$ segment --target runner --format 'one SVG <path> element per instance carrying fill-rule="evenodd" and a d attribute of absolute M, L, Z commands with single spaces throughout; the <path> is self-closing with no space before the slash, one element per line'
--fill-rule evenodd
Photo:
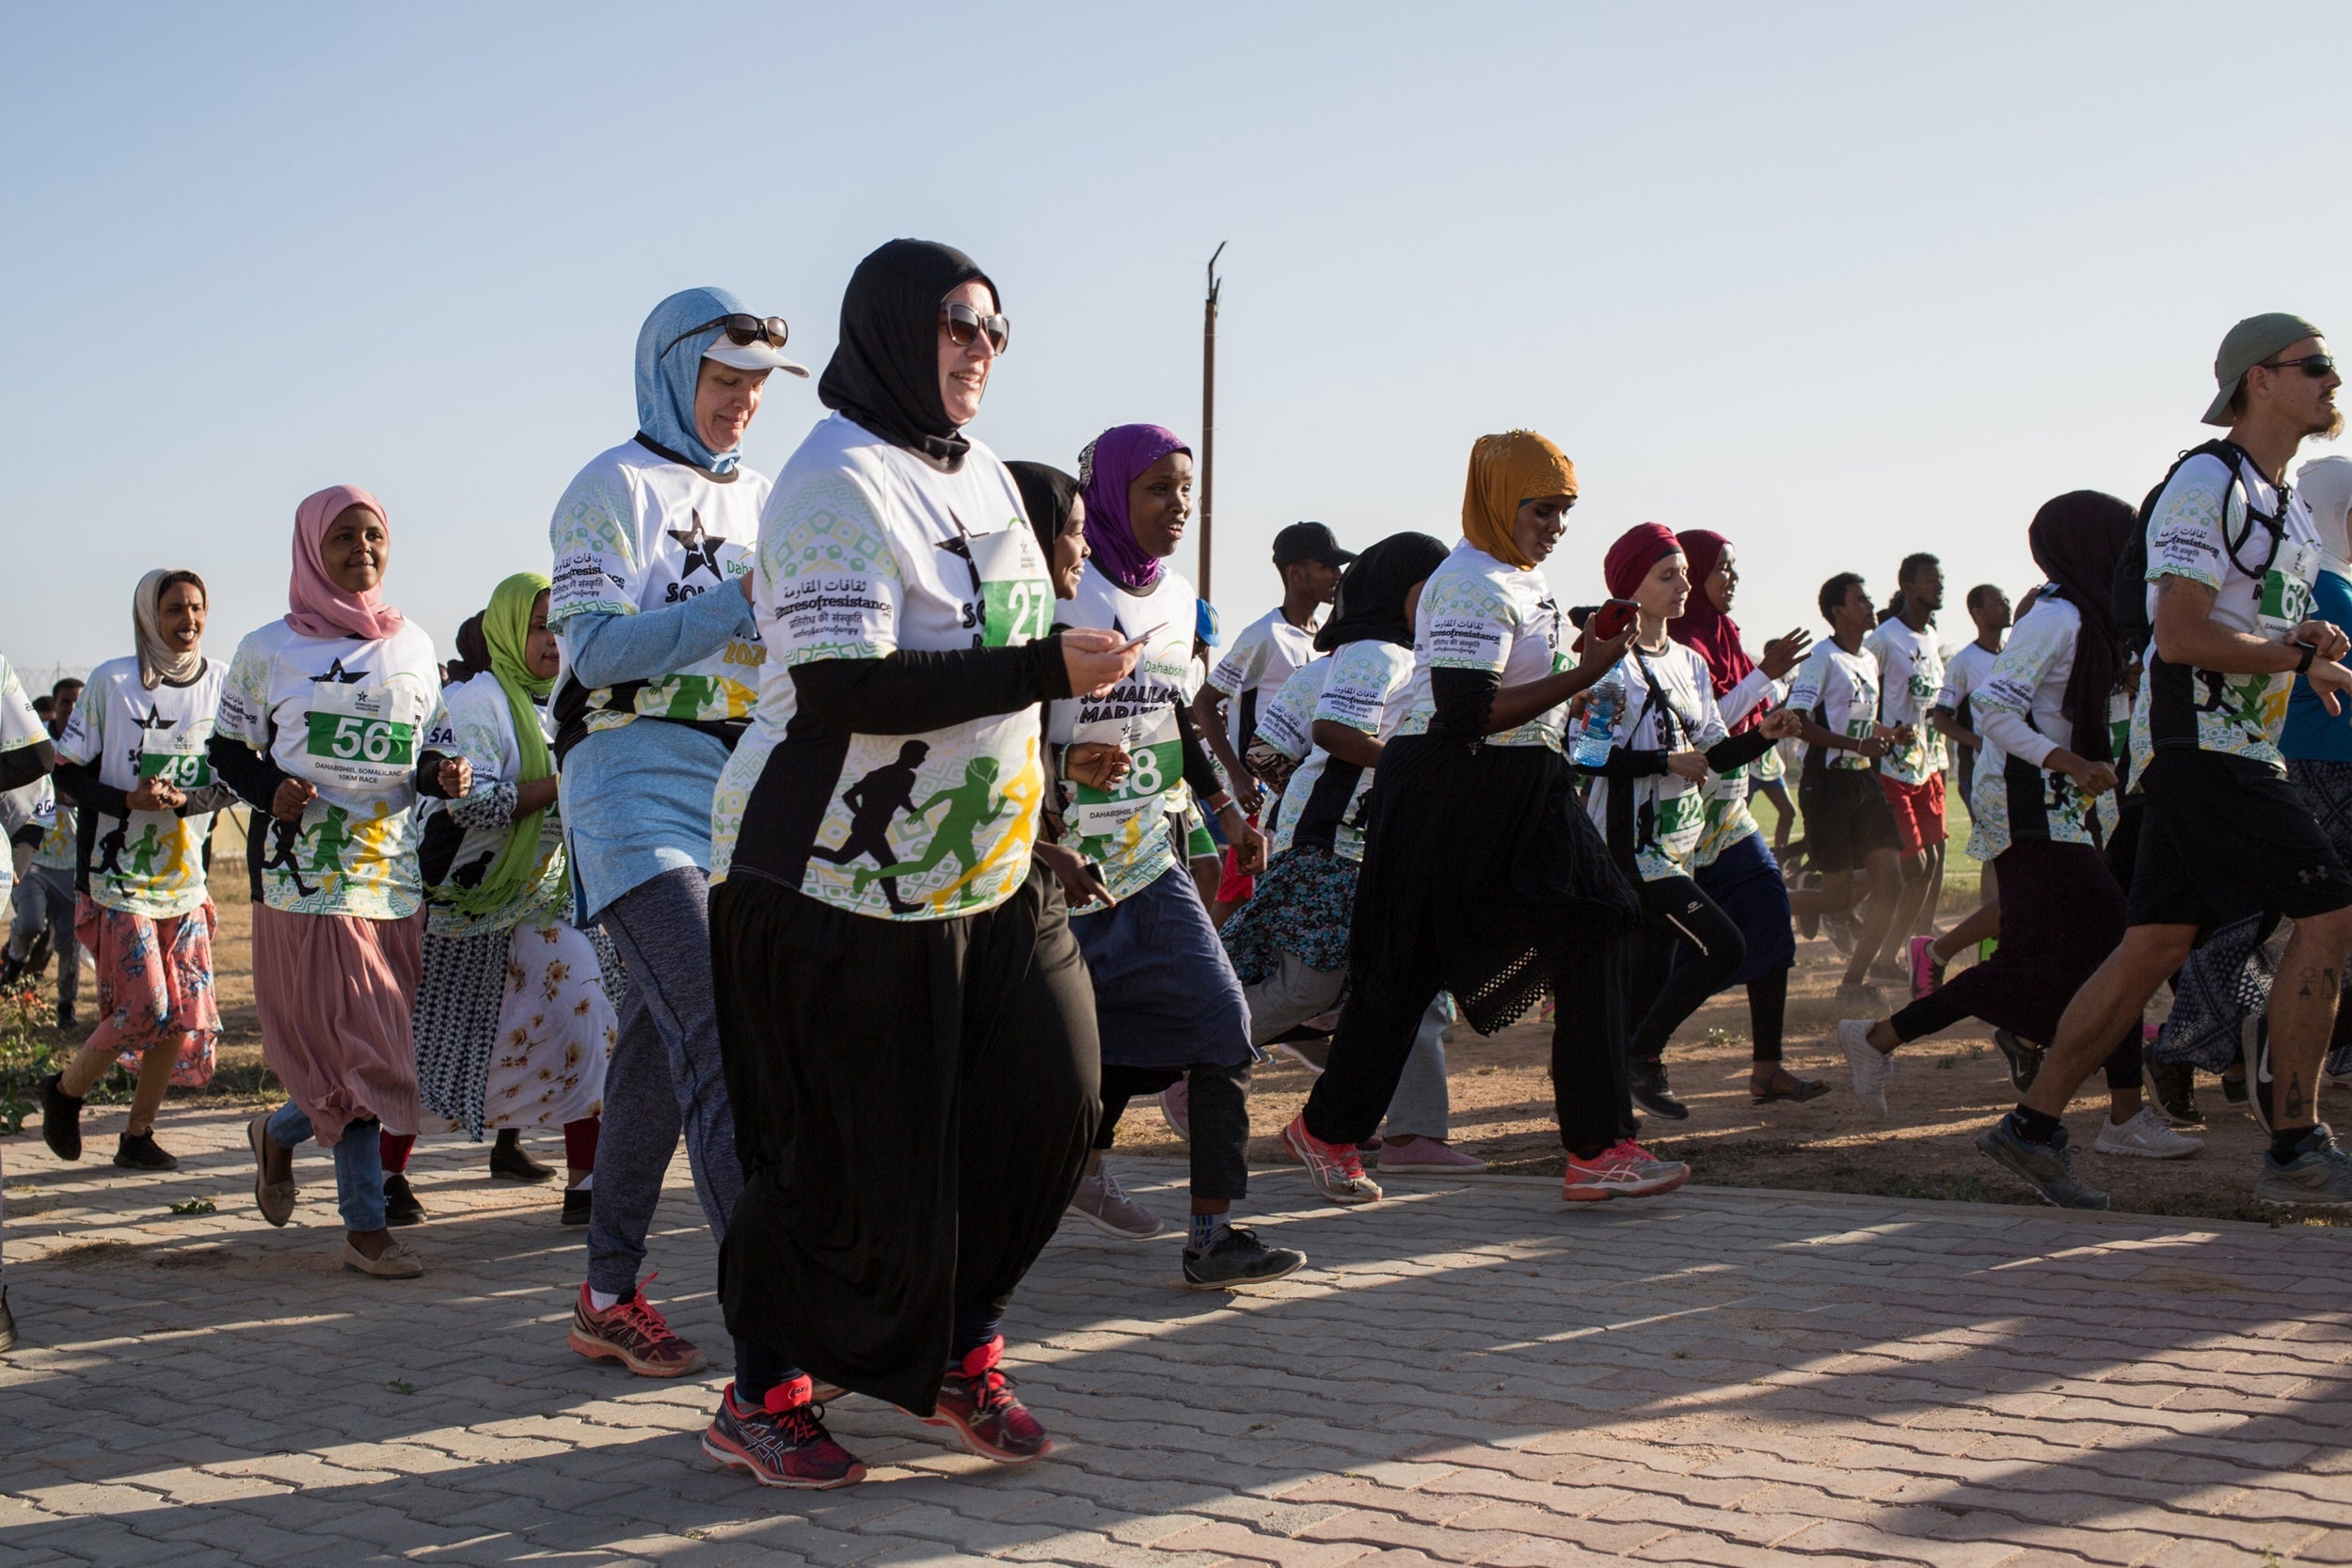
<path fill-rule="evenodd" d="M 7 957 L 0 964 L 0 986 L 12 985 L 24 976 L 40 977 L 54 956 L 58 964 L 56 982 L 57 1027 L 69 1031 L 76 1027 L 81 953 L 73 936 L 76 898 L 74 884 L 79 817 L 72 802 L 60 800 L 52 781 L 44 779 L 32 786 L 26 822 L 9 836 L 24 862 L 13 894 L 13 918 Z"/>
<path fill-rule="evenodd" d="M 421 963 L 421 903 L 413 810 L 421 795 L 464 796 L 471 785 L 470 766 L 455 752 L 439 695 L 439 669 L 430 639 L 380 596 L 390 547 L 384 507 L 360 488 L 339 484 L 307 498 L 296 512 L 288 614 L 245 637 L 229 669 L 207 752 L 213 770 L 255 810 L 255 851 L 263 819 L 275 818 L 280 853 L 265 862 L 252 852 L 253 981 L 266 1063 L 291 1095 L 287 1104 L 249 1122 L 257 1207 L 272 1226 L 283 1226 L 294 1212 L 293 1149 L 313 1136 L 334 1155 L 345 1267 L 384 1279 L 421 1275 L 422 1261 L 386 1229 L 379 1132 L 414 1133 L 420 1112 L 412 1021 Z"/>
<path fill-rule="evenodd" d="M 1241 758 L 1256 730 L 1257 716 L 1273 701 L 1292 673 L 1313 658 L 1312 641 L 1322 609 L 1334 602 L 1343 572 L 1355 554 L 1340 547 L 1330 529 L 1321 522 L 1297 522 L 1279 531 L 1274 542 L 1273 562 L 1284 587 L 1283 603 L 1243 629 L 1193 700 L 1192 720 L 1232 785 L 1233 795 L 1251 826 L 1259 823 L 1264 804 L 1262 791 Z M 1237 847 L 1227 844 L 1224 873 L 1211 914 L 1219 927 L 1254 891 L 1249 875 L 1236 864 Z"/>
<path fill-rule="evenodd" d="M 1248 1094 L 1254 1053 L 1244 995 L 1171 832 L 1166 792 L 1185 779 L 1219 817 L 1245 874 L 1263 868 L 1265 839 L 1245 820 L 1207 761 L 1183 704 L 1183 688 L 1197 625 L 1193 586 L 1165 562 L 1180 545 L 1191 512 L 1192 452 L 1171 431 L 1136 423 L 1107 430 L 1088 449 L 1081 465 L 1090 557 L 1064 621 L 1141 642 L 1135 671 L 1106 691 L 1056 702 L 1047 736 L 1059 755 L 1088 745 L 1114 749 L 1122 760 L 1108 790 L 1067 776 L 1055 798 L 1073 847 L 1101 872 L 1109 908 L 1076 913 L 1071 922 L 1091 977 L 1102 1060 L 1102 1114 L 1092 1143 L 1096 1156 L 1111 1148 L 1125 1105 L 1136 1094 L 1159 1094 L 1182 1080 L 1190 1158 L 1191 1219 L 1180 1266 L 1191 1288 L 1220 1288 L 1279 1278 L 1305 1264 L 1302 1252 L 1267 1247 L 1254 1232 L 1230 1225 L 1232 1204 L 1248 1195 Z M 1139 1236 L 1140 1227 L 1109 1223 L 1080 1209 L 1101 1229 Z"/>
<path fill-rule="evenodd" d="M 1327 1069 L 1283 1136 L 1321 1194 L 1343 1204 L 1378 1199 L 1358 1153 L 1390 1104 L 1428 1006 L 1440 990 L 1451 991 L 1472 1028 L 1490 1035 L 1522 1015 L 1548 987 L 1556 997 L 1551 1064 L 1556 1113 L 1568 1161 L 1562 1196 L 1572 1201 L 1648 1196 L 1682 1185 L 1689 1166 L 1652 1159 L 1638 1144 L 1625 1072 L 1626 974 L 1640 907 L 1576 797 L 1575 773 L 1560 752 L 1566 702 L 1616 665 L 1632 632 L 1589 644 L 1573 666 L 1561 647 L 1561 610 L 1538 567 L 1562 536 L 1578 490 L 1574 467 L 1549 439 L 1524 430 L 1479 437 L 1470 455 L 1463 511 L 1464 538 L 1426 582 L 1417 614 L 1412 706 L 1380 758 L 1379 784 L 1370 802 L 1351 939 L 1350 987 Z"/>
<path fill-rule="evenodd" d="M 1977 756 L 1983 743 L 1974 728 L 1973 697 L 1984 685 L 2012 621 L 2011 605 L 1996 585 L 1981 584 L 1968 591 L 1964 603 L 1978 633 L 1975 639 L 1956 651 L 1947 662 L 1944 682 L 1928 715 L 1928 723 L 1946 739 L 1953 759 L 1962 801 L 1972 801 Z M 1945 967 L 1960 953 L 1996 938 L 1998 926 L 1997 873 L 1990 863 L 1981 863 L 1979 908 L 1943 935 L 1919 934 L 1911 938 L 1906 955 L 1914 1001 L 1943 985 Z"/>
<path fill-rule="evenodd" d="M 61 1160 L 79 1160 L 83 1148 L 78 1120 L 85 1096 L 119 1061 L 137 1071 L 137 1088 L 112 1163 L 128 1170 L 175 1170 L 179 1161 L 155 1143 L 152 1124 L 170 1084 L 199 1087 L 211 1080 L 221 1022 L 214 989 L 213 941 L 218 921 L 207 884 L 205 849 L 215 813 L 232 801 L 231 791 L 215 781 L 207 749 L 228 669 L 200 653 L 209 598 L 201 577 L 185 570 L 154 570 L 144 575 L 133 595 L 134 655 L 98 666 L 58 746 L 57 784 L 82 807 L 76 869 L 78 945 L 90 946 L 97 959 L 99 1024 L 67 1068 L 41 1080 L 43 1141 Z M 118 827 L 156 842 L 161 852 L 134 858 L 130 867 L 94 875 L 89 859 L 92 845 Z"/>
<path fill-rule="evenodd" d="M 1092 997 L 1057 881 L 1031 855 L 1043 787 L 1037 707 L 1046 699 L 1104 690 L 1134 668 L 1138 648 L 1107 632 L 1049 633 L 1054 591 L 1012 478 L 987 448 L 963 436 L 1010 331 L 993 282 L 962 253 L 931 242 L 896 240 L 861 261 L 844 296 L 838 346 L 818 390 L 834 410 L 794 452 L 760 521 L 755 600 L 771 646 L 754 730 L 727 766 L 714 806 L 712 940 L 725 1068 L 749 1178 L 721 1257 L 720 1291 L 738 1347 L 736 1375 L 704 1440 L 711 1456 L 772 1486 L 828 1487 L 860 1480 L 865 1468 L 825 1433 L 813 1378 L 896 1403 L 999 1463 L 1033 1460 L 1052 1446 L 1003 1371 L 1002 1314 L 1077 1186 L 1099 1110 Z M 878 885 L 882 865 L 849 866 L 814 852 L 853 832 L 850 787 L 906 762 L 910 737 L 926 747 L 888 835 L 898 897 Z"/>
<path fill-rule="evenodd" d="M 1368 803 L 1380 757 L 1412 707 L 1414 622 L 1426 579 L 1447 559 L 1447 546 L 1428 535 L 1409 532 L 1387 537 L 1361 553 L 1343 581 L 1334 618 L 1317 633 L 1316 647 L 1329 653 L 1294 676 L 1265 718 L 1291 706 L 1294 695 L 1310 685 L 1320 692 L 1307 718 L 1309 749 L 1274 806 L 1274 859 L 1255 895 L 1220 932 L 1245 987 L 1252 1043 L 1264 1048 L 1341 1002 Z M 1384 1173 L 1456 1175 L 1484 1169 L 1486 1162 L 1452 1148 L 1445 1039 L 1454 1013 L 1442 994 L 1423 1011 L 1382 1127 L 1378 1158 Z M 1324 1064 L 1302 1054 L 1311 1069 Z"/>
<path fill-rule="evenodd" d="M 587 1269 L 567 1338 L 575 1352 L 651 1377 L 687 1376 L 707 1365 L 702 1352 L 675 1333 L 639 1287 L 648 1228 L 681 1134 L 706 1223 L 722 1242 L 741 1187 L 712 990 L 707 913 L 711 794 L 755 708 L 764 652 L 750 609 L 751 550 L 770 480 L 741 463 L 740 445 L 772 372 L 808 373 L 781 352 L 789 331 L 780 317 L 754 317 L 725 290 L 691 288 L 660 302 L 640 328 L 634 359 L 638 434 L 591 460 L 571 482 L 549 524 L 554 564 L 548 620 L 564 646 L 564 671 L 552 702 L 562 816 L 578 924 L 601 926 L 625 959 L 628 981 L 607 1077 L 589 1224 Z"/>
<path fill-rule="evenodd" d="M 1776 742 L 1754 763 L 1711 774 L 1704 786 L 1706 817 L 1691 873 L 1700 892 L 1726 914 L 1741 934 L 1746 955 L 1724 984 L 1746 986 L 1752 1036 L 1751 1102 L 1805 1101 L 1828 1091 L 1825 1082 L 1793 1075 L 1782 1067 L 1788 973 L 1794 962 L 1794 940 L 1787 883 L 1747 803 L 1747 788 L 1756 769 L 1779 758 Z M 1749 657 L 1730 612 L 1740 582 L 1736 552 L 1728 539 L 1708 531 L 1693 530 L 1677 533 L 1693 586 L 1683 612 L 1669 623 L 1669 633 L 1704 661 L 1717 707 L 1734 737 L 1763 729 L 1762 714 L 1787 696 L 1784 680 L 1806 654 L 1811 635 L 1799 627 L 1766 644 L 1761 663 Z M 1696 956 L 1686 950 L 1678 961 L 1691 963 Z M 1637 991 L 1637 1001 L 1658 994 Z"/>
<path fill-rule="evenodd" d="M 1896 822 L 1902 859 L 1903 887 L 1889 931 L 1897 954 L 1907 956 L 1914 935 L 1931 935 L 1944 870 L 1946 838 L 1946 750 L 1942 735 L 1929 723 L 1929 713 L 1944 683 L 1944 663 L 1932 631 L 1932 619 L 1943 604 L 1944 583 L 1938 558 L 1922 552 L 1906 557 L 1899 565 L 1894 610 L 1866 638 L 1865 646 L 1878 663 L 1882 721 L 1904 736 L 1879 759 L 1877 773 Z M 1911 974 L 1904 964 L 1889 961 L 1877 976 L 1908 985 Z"/>
<path fill-rule="evenodd" d="M 1844 572 L 1826 580 L 1819 594 L 1819 608 L 1833 630 L 1830 640 L 1815 645 L 1795 673 L 1788 705 L 1803 716 L 1799 736 L 1807 747 L 1800 786 L 1808 865 L 1821 877 L 1821 886 L 1791 895 L 1792 909 L 1799 916 L 1842 916 L 1855 904 L 1854 873 L 1867 870 L 1872 894 L 1864 907 L 1836 1004 L 1847 1010 L 1878 1009 L 1879 998 L 1866 977 L 1892 928 L 1904 886 L 1899 853 L 1899 836 L 1886 793 L 1875 783 L 1874 763 L 1911 738 L 1904 730 L 1879 722 L 1878 665 L 1862 648 L 1874 616 L 1860 576 Z"/>
<path fill-rule="evenodd" d="M 35 712 L 10 662 L 0 654 L 0 797 L 46 778 L 56 765 L 55 747 L 39 715 Z M 4 1276 L 0 1276 L 0 1354 L 12 1350 L 18 1342 L 18 1328 L 8 1302 Z"/>
<path fill-rule="evenodd" d="M 2117 829 L 2120 784 L 2129 757 L 2116 755 L 2116 731 L 2128 718 L 2122 679 L 2125 653 L 2111 612 L 2111 584 L 2137 519 L 2127 503 L 2096 492 L 2080 490 L 2042 506 L 2028 531 L 2033 558 L 2050 580 L 1974 695 L 1973 717 L 1983 746 L 1969 855 L 1998 869 L 2008 890 L 1999 904 L 1999 944 L 1992 956 L 1884 1021 L 1842 1020 L 1836 1029 L 1864 1106 L 1883 1117 L 1894 1050 L 1973 1016 L 2040 1050 L 2056 1033 L 2066 1004 L 2122 939 L 2125 897 L 2102 851 Z M 2095 1145 L 2102 1153 L 2160 1159 L 2193 1157 L 2202 1145 L 2175 1132 L 2141 1100 L 2141 1025 L 2134 1017 L 2113 1040 L 2106 1065 L 2111 1110 Z"/>
<path fill-rule="evenodd" d="M 1644 1009 L 1629 1042 L 1630 1090 L 1635 1104 L 1670 1120 L 1687 1119 L 1689 1107 L 1672 1095 L 1661 1053 L 1677 1029 L 1713 993 L 1733 982 L 1746 965 L 1746 944 L 1741 927 L 1692 880 L 1696 853 L 1727 787 L 1714 781 L 1740 771 L 1800 721 L 1793 713 L 1773 712 L 1734 739 L 1715 699 L 1711 669 L 1698 652 L 1671 639 L 1668 629 L 1692 597 L 1689 561 L 1673 531 L 1646 522 L 1621 534 L 1604 557 L 1604 575 L 1611 597 L 1635 603 L 1634 637 L 1621 663 L 1595 685 L 1579 759 L 1602 756 L 1585 803 L 1619 868 L 1637 889 L 1645 925 L 1637 942 L 1633 1002 Z M 1742 721 L 1769 690 L 1769 676 L 1743 692 Z M 1774 956 L 1794 945 L 1765 933 Z"/>
<path fill-rule="evenodd" d="M 2033 1084 L 2016 1108 L 1979 1137 L 1979 1148 L 2054 1205 L 2105 1209 L 2108 1196 L 2074 1177 L 2061 1114 L 2075 1089 L 2140 1015 L 2147 999 L 2185 959 L 2201 924 L 2218 928 L 2271 910 L 2295 921 L 2281 969 L 2296 983 L 2275 989 L 2250 1054 L 2249 1103 L 2272 1138 L 2254 1194 L 2267 1203 L 2352 1206 L 2352 1163 L 2315 1117 L 2318 1080 L 2352 929 L 2352 876 L 2285 775 L 2278 745 L 2296 673 L 2334 706 L 2352 687 L 2344 632 L 2309 613 L 2322 550 L 2308 507 L 2283 485 L 2287 467 L 2304 438 L 2342 431 L 2334 398 L 2341 380 L 2315 328 L 2296 317 L 2277 313 L 2240 321 L 2225 338 L 2215 365 L 2218 390 L 2203 418 L 2230 433 L 2183 456 L 2145 514 L 2146 611 L 2154 634 L 2132 719 L 2131 753 L 2147 800 L 2122 942 L 2070 1001 Z"/>
<path fill-rule="evenodd" d="M 599 928 L 577 926 L 556 802 L 559 784 L 549 748 L 554 734 L 545 707 L 558 673 L 559 647 L 547 624 L 548 578 L 520 572 L 500 582 L 479 622 L 485 670 L 466 659 L 469 680 L 449 689 L 445 699 L 457 752 L 472 765 L 472 790 L 461 800 L 422 801 L 420 861 L 430 905 L 415 1026 L 423 1107 L 479 1142 L 487 1128 L 499 1132 L 489 1163 L 493 1177 L 537 1181 L 553 1173 L 521 1150 L 518 1132 L 525 1127 L 561 1127 L 568 1167 L 562 1223 L 588 1224 L 605 1075 L 618 1029 L 611 995 L 622 990 L 619 960 Z M 388 1135 L 386 1201 L 389 1224 L 415 1223 L 423 1213 L 404 1174 L 413 1140 Z"/>

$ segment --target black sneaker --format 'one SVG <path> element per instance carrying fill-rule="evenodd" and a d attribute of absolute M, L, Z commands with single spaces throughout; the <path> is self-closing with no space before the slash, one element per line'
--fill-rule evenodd
<path fill-rule="evenodd" d="M 1686 1120 L 1691 1113 L 1687 1104 L 1676 1099 L 1670 1091 L 1666 1073 L 1661 1057 L 1630 1062 L 1630 1094 L 1634 1101 L 1649 1112 L 1668 1120 Z"/>
<path fill-rule="evenodd" d="M 81 1157 L 83 1145 L 78 1117 L 84 1104 L 84 1099 L 66 1094 L 60 1087 L 61 1074 L 52 1073 L 39 1081 L 43 1141 L 56 1157 L 68 1162 L 77 1162 Z"/>
<path fill-rule="evenodd" d="M 5 1354 L 12 1350 L 18 1342 L 18 1331 L 8 1304 L 5 1287 L 0 1287 L 0 1354 Z"/>
<path fill-rule="evenodd" d="M 424 1222 L 425 1211 L 414 1194 L 405 1173 L 389 1173 L 384 1179 L 384 1195 L 387 1227 L 401 1227 L 417 1225 Z"/>
<path fill-rule="evenodd" d="M 1307 1262 L 1305 1254 L 1295 1249 L 1267 1247 L 1252 1230 L 1230 1226 L 1221 1231 L 1204 1254 L 1187 1246 L 1183 1251 L 1183 1274 L 1188 1288 L 1214 1289 L 1275 1280 L 1294 1273 Z"/>
<path fill-rule="evenodd" d="M 554 1167 L 533 1158 L 520 1144 L 518 1132 L 514 1129 L 501 1130 L 489 1158 L 489 1168 L 493 1178 L 536 1183 L 552 1180 L 557 1173 Z"/>
<path fill-rule="evenodd" d="M 581 1188 L 566 1188 L 563 1196 L 561 1224 L 567 1227 L 584 1227 L 591 1223 L 593 1204 L 593 1190 Z"/>
<path fill-rule="evenodd" d="M 180 1163 L 177 1158 L 158 1146 L 151 1130 L 135 1134 L 127 1132 L 119 1135 L 118 1149 L 111 1162 L 119 1168 L 149 1171 L 165 1171 L 178 1169 Z"/>
<path fill-rule="evenodd" d="M 1990 1159 L 2031 1186 L 2044 1201 L 2054 1206 L 2090 1210 L 2106 1210 L 2109 1206 L 2108 1195 L 2074 1178 L 2066 1132 L 2061 1126 L 2051 1145 L 2036 1144 L 2023 1137 L 2013 1128 L 2010 1117 L 2005 1116 L 1977 1137 L 1977 1147 Z"/>
<path fill-rule="evenodd" d="M 1994 1033 L 1994 1041 L 2008 1062 L 2009 1073 L 2013 1088 L 2021 1096 L 2030 1089 L 2043 1059 L 2043 1051 L 2026 1042 L 2010 1031 L 1996 1028 Z"/>
<path fill-rule="evenodd" d="M 73 1004 L 60 1003 L 57 1011 L 57 1026 L 60 1031 L 71 1032 L 78 1028 L 76 1008 Z"/>
<path fill-rule="evenodd" d="M 2195 1100 L 2195 1069 L 2188 1063 L 2150 1063 L 2145 1064 L 2144 1077 L 2150 1097 L 2162 1116 L 2174 1127 L 2201 1126 L 2203 1118 Z"/>

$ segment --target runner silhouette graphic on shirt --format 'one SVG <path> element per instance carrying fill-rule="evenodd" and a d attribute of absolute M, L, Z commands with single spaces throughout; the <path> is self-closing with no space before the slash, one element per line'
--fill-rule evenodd
<path fill-rule="evenodd" d="M 999 770 L 995 758 L 978 755 L 968 763 L 964 784 L 936 793 L 909 815 L 912 821 L 924 822 L 933 808 L 945 801 L 949 807 L 934 830 L 925 853 L 917 860 L 875 870 L 860 869 L 853 879 L 853 891 L 862 893 L 869 882 L 882 877 L 897 878 L 915 876 L 928 872 L 952 854 L 967 875 L 977 868 L 981 857 L 973 840 L 976 833 L 1003 816 L 1011 808 L 1011 800 L 998 794 L 993 810 L 988 806 Z"/>
<path fill-rule="evenodd" d="M 888 866 L 896 853 L 887 837 L 890 824 L 899 813 L 916 818 L 912 800 L 919 768 L 930 752 L 929 743 L 911 739 L 903 744 L 898 762 L 874 768 L 849 787 L 840 798 L 852 813 L 848 836 L 839 847 L 812 846 L 810 855 L 843 865 L 862 855 L 869 855 L 877 867 Z M 880 879 L 892 911 L 898 913 L 915 912 L 921 906 L 901 901 L 895 875 Z"/>
<path fill-rule="evenodd" d="M 316 827 L 312 843 L 312 858 L 310 869 L 320 872 L 342 873 L 342 852 L 354 842 L 346 828 L 350 818 L 347 810 L 339 806 L 330 806 Z"/>
<path fill-rule="evenodd" d="M 150 822 L 133 851 L 133 864 L 132 877 L 140 879 L 150 879 L 152 875 L 154 859 L 161 847 L 156 824 Z"/>
<path fill-rule="evenodd" d="M 119 859 L 127 843 L 127 818 L 117 820 L 112 828 L 99 838 L 97 847 L 100 856 L 99 873 L 120 879 L 123 875 Z"/>
<path fill-rule="evenodd" d="M 281 871 L 302 897 L 309 897 L 316 891 L 302 879 L 299 857 L 299 844 L 302 829 L 299 819 L 290 822 L 273 816 L 271 820 L 270 855 L 262 863 L 262 871 Z"/>

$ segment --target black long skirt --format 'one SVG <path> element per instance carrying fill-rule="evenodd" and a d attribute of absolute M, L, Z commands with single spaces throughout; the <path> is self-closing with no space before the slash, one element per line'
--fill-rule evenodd
<path fill-rule="evenodd" d="M 1020 889 L 993 910 L 956 919 L 902 923 L 852 914 L 752 874 L 739 874 L 713 890 L 710 911 L 719 1030 L 746 1183 L 720 1253 L 720 1291 L 730 1333 L 769 1347 L 819 1378 L 927 1416 L 933 1412 L 958 1311 L 983 1305 L 1000 1310 L 1054 1232 L 1079 1180 L 1100 1113 L 1098 1044 L 1091 986 L 1057 884 L 1039 865 Z"/>

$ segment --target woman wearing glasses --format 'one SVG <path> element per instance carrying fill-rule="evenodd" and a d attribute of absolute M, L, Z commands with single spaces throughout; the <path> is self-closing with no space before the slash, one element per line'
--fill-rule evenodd
<path fill-rule="evenodd" d="M 582 925 L 600 922 L 625 959 L 628 984 L 607 1076 L 591 1201 L 588 1269 L 569 1335 L 574 1350 L 651 1377 L 684 1376 L 706 1364 L 701 1352 L 675 1335 L 638 1289 L 648 1225 L 682 1130 L 706 1220 L 722 1239 L 740 1183 L 712 1003 L 707 914 L 711 790 L 755 708 L 762 649 L 749 607 L 750 548 L 771 482 L 741 464 L 739 448 L 772 371 L 808 374 L 782 353 L 786 324 L 752 316 L 725 291 L 693 288 L 661 301 L 640 328 L 634 371 L 639 433 L 588 463 L 560 500 L 549 530 L 554 560 L 548 622 L 563 642 L 563 671 L 553 697 L 560 803 Z"/>
<path fill-rule="evenodd" d="M 760 525 L 754 599 L 770 655 L 752 731 L 727 766 L 715 804 L 711 935 L 727 1075 L 748 1177 L 721 1260 L 721 1293 L 739 1349 L 737 1376 L 704 1440 L 707 1452 L 772 1486 L 830 1487 L 859 1480 L 865 1468 L 825 1433 L 813 1378 L 898 1404 L 999 1463 L 1033 1460 L 1051 1446 L 1001 1371 L 1000 1315 L 1076 1188 L 1099 1110 L 1092 992 L 1058 883 L 1033 855 L 1041 793 L 1040 703 L 1104 689 L 1134 668 L 1138 647 L 1106 630 L 1052 631 L 1054 586 L 1012 476 L 987 448 L 963 436 L 1009 334 L 993 282 L 965 255 L 944 245 L 900 239 L 862 261 L 844 296 L 838 346 L 818 388 L 834 416 L 818 424 L 784 469 Z"/>

